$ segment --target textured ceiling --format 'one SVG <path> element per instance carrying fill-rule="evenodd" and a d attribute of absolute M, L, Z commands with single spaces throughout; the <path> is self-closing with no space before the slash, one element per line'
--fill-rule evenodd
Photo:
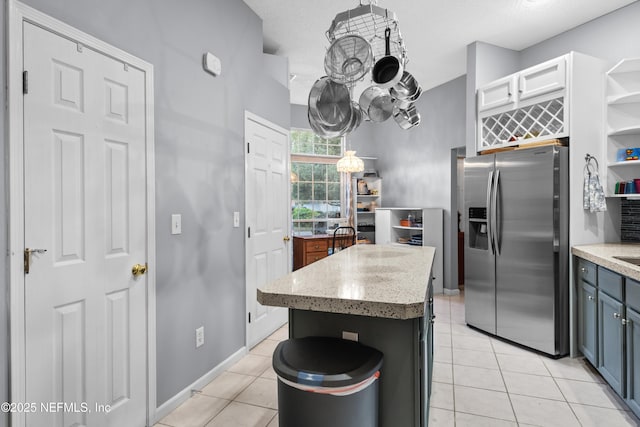
<path fill-rule="evenodd" d="M 631 3 L 637 0 L 438 0 L 381 0 L 373 3 L 395 12 L 407 48 L 409 61 L 406 68 L 420 83 L 425 90 L 439 85 L 466 73 L 466 46 L 476 40 L 515 50 L 521 50 L 605 14 Z M 324 56 L 329 44 L 325 34 L 337 14 L 361 5 L 358 1 L 334 0 L 313 1 L 309 0 L 244 0 L 263 20 L 264 52 L 288 57 L 291 74 L 296 76 L 291 82 L 291 103 L 305 105 L 310 88 L 316 79 L 326 74 L 323 67 Z M 368 0 L 360 0 L 365 4 L 369 4 Z"/>

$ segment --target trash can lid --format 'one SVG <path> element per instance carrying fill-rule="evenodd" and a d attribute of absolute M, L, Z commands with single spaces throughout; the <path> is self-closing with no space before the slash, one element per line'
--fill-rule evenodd
<path fill-rule="evenodd" d="M 290 339 L 279 343 L 273 354 L 273 368 L 280 377 L 299 384 L 327 387 L 340 387 L 359 383 L 369 378 L 379 370 L 382 364 L 383 355 L 380 351 L 353 341 L 327 337 L 306 337 L 304 338 Z"/>

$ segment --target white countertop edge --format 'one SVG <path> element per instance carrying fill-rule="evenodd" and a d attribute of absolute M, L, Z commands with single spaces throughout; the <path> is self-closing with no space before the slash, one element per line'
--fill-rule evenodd
<path fill-rule="evenodd" d="M 259 288 L 257 292 L 259 302 L 263 305 L 281 307 L 292 309 L 365 316 L 404 320 L 423 317 L 425 305 L 424 302 L 411 304 L 405 303 L 396 303 L 369 301 L 348 300 L 322 297 L 281 295 L 270 293 L 263 293 Z"/>
<path fill-rule="evenodd" d="M 628 243 L 602 243 L 600 244 L 590 244 L 580 245 L 572 247 L 572 254 L 579 257 L 592 262 L 629 278 L 640 281 L 640 267 L 630 263 L 614 258 L 614 256 L 633 257 L 640 257 L 640 244 Z"/>

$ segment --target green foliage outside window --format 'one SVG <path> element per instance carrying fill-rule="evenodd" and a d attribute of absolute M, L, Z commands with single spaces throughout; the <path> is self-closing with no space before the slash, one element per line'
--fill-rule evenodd
<path fill-rule="evenodd" d="M 292 162 L 292 179 L 291 188 L 292 214 L 294 234 L 308 235 L 313 234 L 324 234 L 339 221 L 341 214 L 341 178 L 335 164 L 342 153 L 342 138 L 324 139 L 307 130 L 291 130 L 291 154 L 310 155 L 309 160 Z M 314 162 L 313 156 L 322 156 L 322 162 Z M 335 157 L 329 164 L 326 159 L 327 156 Z"/>

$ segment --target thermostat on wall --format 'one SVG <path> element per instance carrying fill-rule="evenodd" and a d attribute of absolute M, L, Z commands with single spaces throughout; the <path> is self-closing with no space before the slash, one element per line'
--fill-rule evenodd
<path fill-rule="evenodd" d="M 203 66 L 204 70 L 210 73 L 215 76 L 219 76 L 221 73 L 221 60 L 211 53 L 208 52 L 203 55 Z"/>

